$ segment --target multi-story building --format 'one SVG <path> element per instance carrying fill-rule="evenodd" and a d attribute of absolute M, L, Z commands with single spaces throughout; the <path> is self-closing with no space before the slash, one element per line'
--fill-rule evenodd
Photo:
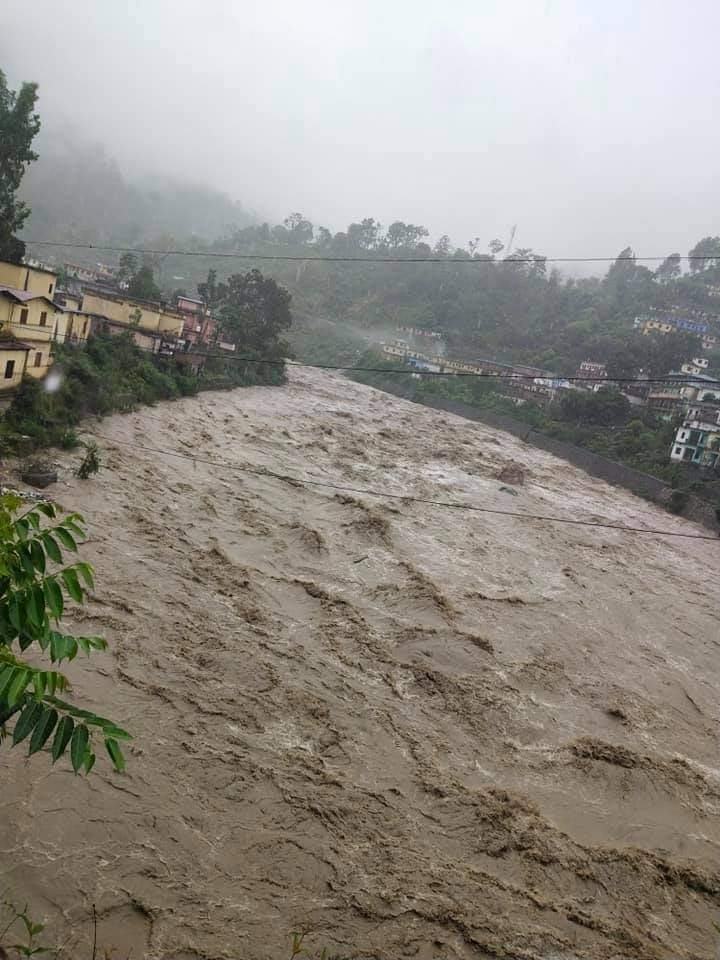
<path fill-rule="evenodd" d="M 199 343 L 210 344 L 217 338 L 217 323 L 210 315 L 202 300 L 182 296 L 177 298 L 177 310 L 183 318 L 183 324 L 181 338 L 186 349 Z"/>
<path fill-rule="evenodd" d="M 55 274 L 43 268 L 0 261 L 0 339 L 2 343 L 0 350 L 0 393 L 16 389 L 25 374 L 37 378 L 44 377 L 52 363 L 52 342 L 56 338 L 58 325 L 63 323 L 63 309 L 52 300 L 56 288 L 57 278 Z"/>
<path fill-rule="evenodd" d="M 4 261 L 0 261 L 0 284 L 21 291 L 47 297 L 52 299 L 55 293 L 57 285 L 57 274 L 43 268 L 35 267 L 24 264 L 17 264 Z"/>
<path fill-rule="evenodd" d="M 696 404 L 689 407 L 682 424 L 678 429 L 670 453 L 670 458 L 677 462 L 688 463 L 707 468 L 716 468 L 720 461 L 720 405 Z"/>
<path fill-rule="evenodd" d="M 641 330 L 644 335 L 648 335 L 653 332 L 658 332 L 662 334 L 668 334 L 672 332 L 688 332 L 700 336 L 706 336 L 710 331 L 709 323 L 703 319 L 697 319 L 683 315 L 658 313 L 653 315 L 638 317 L 634 320 L 634 325 Z"/>

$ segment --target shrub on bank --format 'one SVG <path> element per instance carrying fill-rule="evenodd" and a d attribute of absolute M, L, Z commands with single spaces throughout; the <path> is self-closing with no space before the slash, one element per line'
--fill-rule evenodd
<path fill-rule="evenodd" d="M 102 334 L 92 337 L 85 348 L 56 345 L 53 373 L 60 377 L 56 390 L 48 389 L 52 382 L 25 378 L 5 415 L 0 420 L 0 455 L 25 455 L 40 447 L 72 445 L 77 440 L 73 429 L 83 417 L 91 415 L 104 416 L 116 412 L 125 412 L 159 401 L 191 396 L 204 389 L 227 389 L 246 385 L 283 383 L 285 376 L 284 365 L 253 364 L 222 358 L 208 360 L 201 377 L 195 376 L 173 359 L 149 355 L 135 344 L 130 332 L 116 336 Z"/>

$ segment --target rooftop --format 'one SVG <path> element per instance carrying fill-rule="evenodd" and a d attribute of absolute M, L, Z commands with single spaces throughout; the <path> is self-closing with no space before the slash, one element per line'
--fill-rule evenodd
<path fill-rule="evenodd" d="M 0 285 L 0 295 L 4 295 L 22 303 L 38 299 L 42 299 L 49 303 L 58 310 L 63 310 L 48 297 L 44 295 L 31 292 L 5 285 Z"/>

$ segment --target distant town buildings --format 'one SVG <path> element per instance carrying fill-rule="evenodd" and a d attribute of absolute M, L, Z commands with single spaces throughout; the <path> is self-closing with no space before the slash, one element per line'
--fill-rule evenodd
<path fill-rule="evenodd" d="M 24 376 L 44 377 L 53 363 L 53 344 L 83 345 L 95 333 L 115 334 L 129 332 L 139 348 L 161 356 L 172 356 L 198 373 L 204 364 L 211 346 L 233 352 L 237 346 L 220 340 L 217 321 L 200 299 L 181 296 L 173 306 L 163 302 L 145 301 L 129 297 L 117 281 L 111 268 L 101 264 L 91 267 L 68 263 L 64 264 L 65 286 L 59 286 L 57 272 L 36 261 L 20 264 L 0 261 L 0 401 L 8 403 Z"/>

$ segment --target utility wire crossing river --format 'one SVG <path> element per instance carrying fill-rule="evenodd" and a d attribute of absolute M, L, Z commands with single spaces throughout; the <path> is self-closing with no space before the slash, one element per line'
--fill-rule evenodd
<path fill-rule="evenodd" d="M 720 583 L 716 541 L 627 535 L 612 525 L 701 534 L 705 531 L 493 429 L 414 405 L 333 375 L 291 367 L 288 386 L 210 393 L 102 422 L 106 470 L 84 484 L 66 470 L 56 498 L 87 517 L 91 539 L 84 551 L 96 568 L 96 595 L 72 627 L 108 638 L 111 651 L 69 667 L 78 695 L 135 733 L 125 776 L 98 766 L 87 780 L 5 750 L 0 781 L 0 884 L 69 936 L 69 956 L 87 955 L 96 903 L 99 941 L 124 956 L 171 960 L 226 956 L 270 960 L 289 954 L 290 930 L 308 930 L 304 945 L 344 955 L 433 958 L 712 958 L 720 893 L 720 776 L 718 766 Z M 341 487 L 405 492 L 413 500 L 395 501 L 296 483 L 308 475 Z M 504 515 L 509 512 L 608 522 L 612 528 L 529 522 Z M 421 502 L 457 499 L 499 511 L 470 514 Z M 509 485 L 498 476 L 519 464 L 524 482 Z M 248 473 L 217 467 L 212 461 L 245 462 Z"/>

